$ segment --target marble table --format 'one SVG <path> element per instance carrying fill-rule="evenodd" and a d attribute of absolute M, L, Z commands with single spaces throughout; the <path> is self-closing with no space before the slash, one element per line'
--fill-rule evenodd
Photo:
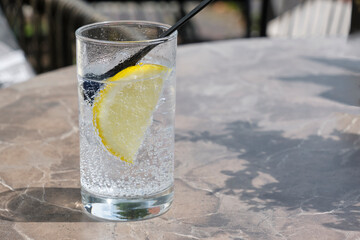
<path fill-rule="evenodd" d="M 97 222 L 84 215 L 81 210 L 79 174 L 78 112 L 75 67 L 66 68 L 38 76 L 29 81 L 0 90 L 0 239 L 20 240 L 41 239 L 51 240 L 68 239 L 264 239 L 301 239 L 354 240 L 360 238 L 360 61 L 357 48 L 345 39 L 303 40 L 284 40 L 250 39 L 188 45 L 179 47 L 177 71 L 178 78 L 177 91 L 175 183 L 175 201 L 170 211 L 160 217 L 151 220 L 127 223 Z"/>

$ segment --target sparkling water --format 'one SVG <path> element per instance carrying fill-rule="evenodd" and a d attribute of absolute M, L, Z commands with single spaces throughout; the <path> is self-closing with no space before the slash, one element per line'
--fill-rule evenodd
<path fill-rule="evenodd" d="M 133 162 L 129 163 L 122 161 L 113 155 L 106 149 L 101 140 L 93 123 L 93 111 L 92 113 L 93 102 L 99 92 L 105 85 L 104 83 L 96 82 L 79 77 L 79 99 L 80 117 L 79 121 L 80 131 L 80 140 L 81 182 L 82 188 L 91 194 L 104 197 L 119 198 L 131 198 L 151 196 L 162 192 L 172 187 L 173 182 L 174 124 L 175 98 L 175 71 L 172 71 L 168 77 L 164 79 L 162 92 L 157 105 L 152 115 L 151 123 L 145 133 L 145 136 Z"/>

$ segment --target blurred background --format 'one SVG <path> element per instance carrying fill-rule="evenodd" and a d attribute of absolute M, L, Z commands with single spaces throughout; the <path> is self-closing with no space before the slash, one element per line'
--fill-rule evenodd
<path fill-rule="evenodd" d="M 82 25 L 105 20 L 124 20 L 129 19 L 146 20 L 166 23 L 172 25 L 197 5 L 201 1 L 169 0 L 160 1 L 132 0 L 110 0 L 104 1 L 86 0 L 0 0 L 0 88 L 8 86 L 14 83 L 24 81 L 35 75 L 66 66 L 75 64 L 75 30 Z M 179 44 L 184 44 L 240 38 L 269 37 L 274 38 L 319 38 L 336 37 L 345 38 L 358 32 L 360 28 L 360 0 L 243 0 L 225 1 L 219 0 L 214 2 L 196 16 L 179 31 Z"/>

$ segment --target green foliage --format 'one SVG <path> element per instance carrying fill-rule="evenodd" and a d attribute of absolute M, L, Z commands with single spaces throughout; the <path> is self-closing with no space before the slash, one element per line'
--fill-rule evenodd
<path fill-rule="evenodd" d="M 135 209 L 141 205 L 138 203 L 119 203 L 117 204 L 116 205 L 118 210 L 118 215 L 123 216 L 128 219 L 134 220 L 143 218 L 150 214 L 147 209 L 142 209 L 144 208 Z"/>

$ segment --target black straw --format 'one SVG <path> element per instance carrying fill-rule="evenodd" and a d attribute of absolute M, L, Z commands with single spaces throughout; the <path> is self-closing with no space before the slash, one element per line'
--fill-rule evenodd
<path fill-rule="evenodd" d="M 114 67 L 108 71 L 103 74 L 98 75 L 91 73 L 89 73 L 84 76 L 86 79 L 95 80 L 102 80 L 106 79 L 115 75 L 122 70 L 130 66 L 133 66 L 137 63 L 148 53 L 156 46 L 161 43 L 150 45 L 140 50 L 136 53 L 122 62 L 118 64 Z M 190 12 L 183 17 L 171 27 L 166 31 L 162 34 L 161 33 L 160 38 L 162 38 L 166 37 L 170 35 L 183 25 L 190 19 L 204 8 L 211 2 L 214 0 L 204 0 Z"/>
<path fill-rule="evenodd" d="M 191 11 L 183 17 L 170 28 L 165 32 L 161 35 L 161 37 L 165 37 L 170 35 L 171 34 L 175 31 L 182 26 L 195 15 L 208 5 L 208 4 L 212 2 L 214 0 L 204 0 Z"/>

